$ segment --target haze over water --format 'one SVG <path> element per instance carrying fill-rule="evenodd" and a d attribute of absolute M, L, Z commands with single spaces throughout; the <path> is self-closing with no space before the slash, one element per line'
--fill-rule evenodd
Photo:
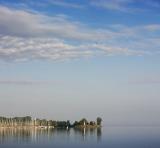
<path fill-rule="evenodd" d="M 159 116 L 160 108 L 160 76 L 160 43 L 159 39 L 160 33 L 160 4 L 159 0 L 144 0 L 140 1 L 136 0 L 68 0 L 0 0 L 0 103 L 0 116 L 12 117 L 28 115 L 34 117 L 61 120 L 69 120 L 74 121 L 83 118 L 94 120 L 99 116 L 103 118 L 104 125 L 160 125 L 160 120 Z"/>
<path fill-rule="evenodd" d="M 0 131 L 0 144 L 2 148 L 8 148 L 13 147 L 11 148 L 32 147 L 44 147 L 48 148 L 53 147 L 65 147 L 69 148 L 76 147 L 85 147 L 83 148 L 92 147 L 97 147 L 101 148 L 105 147 L 114 148 L 144 148 L 148 147 L 153 148 L 159 148 L 160 144 L 160 127 L 126 127 L 111 126 L 107 127 L 103 127 L 101 130 L 100 128 L 96 129 L 68 129 L 70 130 L 62 129 L 47 129 L 25 128 L 1 128 Z"/>

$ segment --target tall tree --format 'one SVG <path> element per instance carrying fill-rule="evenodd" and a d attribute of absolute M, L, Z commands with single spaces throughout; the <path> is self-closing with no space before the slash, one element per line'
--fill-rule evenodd
<path fill-rule="evenodd" d="M 102 118 L 101 117 L 97 117 L 97 125 L 101 126 L 102 120 Z"/>

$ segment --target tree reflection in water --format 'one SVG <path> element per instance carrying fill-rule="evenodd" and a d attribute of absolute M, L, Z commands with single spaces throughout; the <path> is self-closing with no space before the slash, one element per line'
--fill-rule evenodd
<path fill-rule="evenodd" d="M 69 129 L 63 128 L 45 128 L 27 127 L 13 127 L 11 128 L 3 127 L 1 128 L 0 129 L 0 144 L 7 143 L 32 143 L 47 142 L 56 141 L 62 139 L 64 142 L 64 140 L 68 141 L 69 140 L 81 140 L 86 141 L 90 139 L 97 139 L 98 142 L 101 138 L 102 133 L 101 128 L 73 128 Z"/>

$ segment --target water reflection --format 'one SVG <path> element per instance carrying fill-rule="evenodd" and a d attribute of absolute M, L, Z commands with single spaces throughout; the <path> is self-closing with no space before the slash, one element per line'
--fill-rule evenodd
<path fill-rule="evenodd" d="M 101 128 L 97 128 L 97 140 L 100 141 L 101 141 L 101 136 L 102 138 L 101 134 L 102 136 L 102 132 Z"/>
<path fill-rule="evenodd" d="M 56 141 L 56 142 L 61 139 L 61 140 L 66 141 L 78 140 L 87 141 L 95 139 L 95 141 L 100 141 L 102 133 L 101 128 L 73 128 L 69 129 L 57 128 L 45 128 L 27 127 L 19 127 L 13 128 L 15 127 L 10 128 L 6 128 L 2 127 L 4 128 L 0 128 L 0 144 L 9 143 L 32 143 L 47 142 L 51 142 Z M 77 139 L 74 139 L 75 138 Z"/>
<path fill-rule="evenodd" d="M 74 132 L 75 134 L 73 135 L 77 136 L 81 136 L 82 140 L 85 141 L 89 140 L 90 139 L 97 139 L 97 141 L 100 141 L 101 139 L 102 133 L 101 128 L 74 128 Z"/>

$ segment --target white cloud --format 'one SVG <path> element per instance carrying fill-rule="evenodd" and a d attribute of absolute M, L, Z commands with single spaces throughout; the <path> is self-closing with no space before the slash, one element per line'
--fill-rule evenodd
<path fill-rule="evenodd" d="M 153 53 L 155 52 L 151 50 L 151 43 L 157 43 L 152 46 L 152 50 L 154 49 L 158 54 L 160 45 L 158 37 L 157 31 L 159 31 L 159 24 L 153 24 L 149 25 L 132 27 L 128 27 L 123 25 L 115 25 L 107 26 L 107 28 L 92 28 L 85 25 L 81 23 L 70 20 L 62 15 L 57 15 L 51 17 L 37 13 L 13 9 L 2 6 L 0 6 L 0 59 L 7 61 L 27 61 L 31 59 L 36 60 L 44 59 L 48 60 L 63 60 L 94 56 L 111 55 L 144 55 Z"/>
<path fill-rule="evenodd" d="M 160 3 L 158 1 L 150 0 L 94 0 L 89 3 L 93 6 L 94 6 L 102 8 L 109 10 L 113 10 L 130 13 L 141 12 L 145 11 L 145 12 L 152 9 L 153 11 L 153 7 L 155 9 L 159 9 L 160 7 Z M 143 7 L 142 6 L 142 5 L 146 7 L 145 8 Z"/>
<path fill-rule="evenodd" d="M 105 39 L 112 35 L 111 32 L 103 32 L 103 30 L 98 29 L 96 30 L 90 29 L 77 22 L 70 21 L 59 15 L 59 16 L 50 17 L 45 15 L 37 14 L 32 14 L 34 13 L 27 12 L 20 10 L 15 10 L 0 6 L 0 25 L 1 31 L 0 29 L 0 34 L 18 36 L 23 37 L 27 36 L 28 37 L 54 37 L 54 36 L 62 38 L 78 40 L 89 40 L 93 41 L 101 39 Z"/>
<path fill-rule="evenodd" d="M 0 59 L 7 60 L 20 61 L 24 61 L 32 59 L 43 59 L 58 60 L 62 60 L 80 57 L 85 57 L 93 55 L 91 50 L 86 50 L 80 49 L 80 47 L 79 46 L 75 46 L 65 43 L 63 40 L 47 38 L 27 38 L 6 36 L 2 36 L 1 38 L 0 36 Z"/>
<path fill-rule="evenodd" d="M 152 0 L 142 0 L 149 6 L 155 8 L 160 8 L 160 1 Z"/>
<path fill-rule="evenodd" d="M 145 26 L 145 29 L 149 31 L 160 31 L 160 24 L 151 24 L 153 25 L 149 25 Z"/>
<path fill-rule="evenodd" d="M 134 55 L 143 54 L 141 53 L 143 52 L 139 51 L 130 50 L 126 48 L 115 47 L 111 47 L 106 44 L 97 44 L 93 43 L 87 44 L 81 44 L 73 45 L 66 43 L 63 40 L 47 38 L 27 38 L 7 36 L 4 36 L 0 37 L 0 58 L 1 60 L 10 61 L 20 61 L 37 60 L 41 59 L 52 60 L 56 61 L 57 60 L 62 60 L 73 59 L 83 57 L 88 57 L 100 55 L 117 55 L 115 54 L 124 55 Z"/>
<path fill-rule="evenodd" d="M 108 1 L 104 0 L 93 0 L 95 1 L 91 1 L 91 5 L 99 7 L 110 10 L 115 10 L 124 12 L 128 12 L 138 10 L 134 8 L 134 9 L 129 7 L 128 5 L 133 3 L 136 1 L 132 0 L 106 0 Z"/>
<path fill-rule="evenodd" d="M 4 85 L 47 85 L 58 84 L 62 82 L 54 81 L 42 81 L 28 80 L 21 80 L 15 79 L 13 80 L 0 80 L 0 86 L 1 84 Z"/>
<path fill-rule="evenodd" d="M 143 85 L 159 84 L 160 84 L 160 79 L 158 74 L 156 75 L 149 75 L 145 74 L 147 75 L 142 77 L 143 76 L 138 76 L 135 80 L 135 78 L 129 81 L 130 84 Z"/>
<path fill-rule="evenodd" d="M 85 7 L 82 5 L 69 2 L 66 2 L 62 0 L 48 0 L 47 2 L 50 4 L 64 7 L 71 8 L 80 9 Z"/>

